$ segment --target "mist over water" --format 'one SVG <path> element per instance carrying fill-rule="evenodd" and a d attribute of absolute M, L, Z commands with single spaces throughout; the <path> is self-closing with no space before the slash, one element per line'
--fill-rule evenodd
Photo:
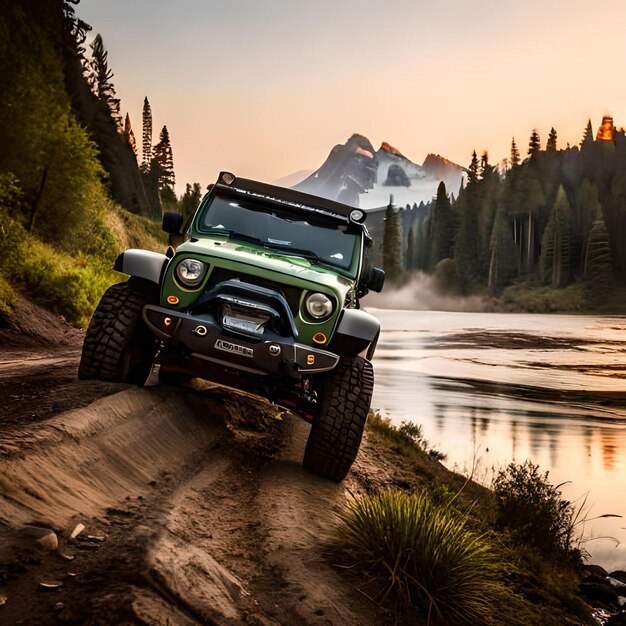
<path fill-rule="evenodd" d="M 399 309 L 466 312 L 481 312 L 487 310 L 487 302 L 481 296 L 458 296 L 442 293 L 434 276 L 418 271 L 407 284 L 396 288 L 386 286 L 383 292 L 379 294 L 371 292 L 363 300 L 364 307 L 373 307 L 385 309 Z"/>

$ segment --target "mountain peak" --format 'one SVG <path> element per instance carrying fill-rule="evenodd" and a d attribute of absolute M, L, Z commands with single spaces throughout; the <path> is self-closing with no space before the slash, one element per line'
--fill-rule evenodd
<path fill-rule="evenodd" d="M 379 151 L 381 151 L 389 153 L 402 158 L 406 158 L 397 148 L 391 145 L 388 142 L 384 141 L 381 144 Z"/>

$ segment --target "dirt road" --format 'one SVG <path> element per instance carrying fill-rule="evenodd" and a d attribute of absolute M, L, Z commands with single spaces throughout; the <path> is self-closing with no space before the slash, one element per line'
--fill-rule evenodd
<path fill-rule="evenodd" d="M 73 331 L 62 332 L 62 340 L 44 341 L 37 333 L 1 331 L 0 344 L 0 623 L 51 624 L 326 624 L 385 624 L 385 613 L 357 589 L 353 581 L 331 566 L 323 550 L 337 513 L 353 492 L 363 491 L 370 482 L 384 479 L 385 472 L 366 442 L 351 477 L 338 486 L 304 472 L 300 465 L 309 426 L 251 397 L 206 384 L 177 389 L 160 386 L 140 388 L 75 380 L 81 336 Z"/>

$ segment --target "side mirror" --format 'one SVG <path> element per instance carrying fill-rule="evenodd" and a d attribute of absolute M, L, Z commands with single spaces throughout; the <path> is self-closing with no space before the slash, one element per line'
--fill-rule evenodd
<path fill-rule="evenodd" d="M 174 235 L 181 234 L 181 230 L 183 223 L 183 217 L 180 213 L 173 211 L 167 211 L 163 214 L 162 225 L 162 230 L 169 234 Z"/>
<path fill-rule="evenodd" d="M 383 269 L 374 267 L 371 271 L 366 283 L 367 288 L 375 292 L 379 293 L 382 291 L 385 279 L 385 272 Z"/>

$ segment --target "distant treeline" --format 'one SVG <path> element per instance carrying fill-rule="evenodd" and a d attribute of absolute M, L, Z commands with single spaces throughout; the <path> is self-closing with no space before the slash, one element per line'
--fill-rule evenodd
<path fill-rule="evenodd" d="M 512 141 L 510 158 L 498 167 L 489 164 L 487 152 L 479 159 L 475 151 L 467 170 L 466 183 L 459 191 L 457 199 L 449 195 L 442 182 L 428 210 L 396 209 L 391 201 L 386 213 L 383 246 L 383 263 L 391 281 L 401 282 L 407 271 L 416 269 L 445 276 L 445 284 L 461 293 L 485 290 L 496 296 L 514 282 L 525 281 L 529 285 L 563 288 L 574 283 L 582 284 L 586 306 L 594 307 L 611 297 L 614 289 L 626 285 L 626 137 L 623 130 L 615 129 L 611 118 L 605 118 L 595 140 L 590 121 L 580 145 L 558 150 L 556 130 L 552 129 L 545 149 L 541 149 L 540 135 L 534 130 L 529 142 L 527 159 L 522 160 L 516 142 Z"/>

